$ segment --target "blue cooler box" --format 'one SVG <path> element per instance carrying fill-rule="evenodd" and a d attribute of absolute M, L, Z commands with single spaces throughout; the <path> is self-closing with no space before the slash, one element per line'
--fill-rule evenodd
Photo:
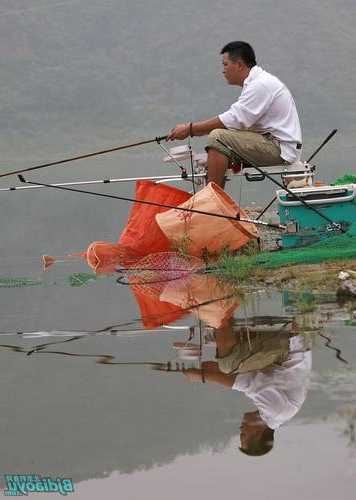
<path fill-rule="evenodd" d="M 326 238 L 340 233 L 331 230 L 330 224 L 323 218 L 297 200 L 285 190 L 278 190 L 276 193 L 278 201 L 278 210 L 280 219 L 280 223 L 288 227 L 287 232 L 282 235 L 282 244 L 283 248 L 287 248 L 304 246 L 319 242 Z M 290 190 L 295 194 L 334 222 L 341 224 L 348 234 L 356 235 L 356 184 L 351 184 L 340 186 L 324 186 L 300 188 Z"/>

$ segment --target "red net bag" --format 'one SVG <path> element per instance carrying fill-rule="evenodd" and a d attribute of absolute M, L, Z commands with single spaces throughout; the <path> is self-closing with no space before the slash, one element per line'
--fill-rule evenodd
<path fill-rule="evenodd" d="M 77 252 L 69 254 L 63 257 L 56 257 L 48 255 L 43 255 L 42 260 L 44 272 L 50 267 L 57 262 L 67 262 L 74 258 L 80 258 L 85 259 L 90 268 L 94 270 L 96 274 L 105 274 L 114 272 L 117 266 L 129 267 L 135 264 L 141 257 L 136 254 L 133 250 L 123 245 L 101 241 L 95 241 L 89 245 L 86 251 L 82 252 Z"/>
<path fill-rule="evenodd" d="M 118 243 L 131 248 L 134 251 L 142 256 L 152 253 L 169 251 L 171 244 L 156 222 L 155 216 L 160 213 L 167 211 L 167 208 L 147 205 L 139 203 L 135 203 L 132 208 L 127 224 L 119 239 Z M 192 196 L 189 193 L 169 185 L 155 183 L 151 181 L 137 181 L 135 197 L 138 200 L 149 201 L 173 206 L 177 206 L 186 201 Z"/>
<path fill-rule="evenodd" d="M 98 241 L 90 244 L 87 250 L 83 255 L 86 259 L 89 266 L 98 274 L 113 273 L 118 265 L 126 267 L 135 264 L 139 258 L 137 254 L 132 249 L 120 244 L 115 244 L 103 241 Z"/>

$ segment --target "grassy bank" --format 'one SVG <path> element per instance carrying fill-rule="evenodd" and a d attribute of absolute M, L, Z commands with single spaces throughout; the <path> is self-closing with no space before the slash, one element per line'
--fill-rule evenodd
<path fill-rule="evenodd" d="M 256 253 L 251 255 L 239 255 L 223 254 L 217 263 L 217 272 L 235 283 L 247 285 L 271 285 L 281 288 L 303 288 L 313 290 L 336 290 L 339 285 L 338 273 L 343 270 L 356 270 L 356 236 L 342 235 L 330 238 L 323 242 L 301 248 L 271 252 Z"/>

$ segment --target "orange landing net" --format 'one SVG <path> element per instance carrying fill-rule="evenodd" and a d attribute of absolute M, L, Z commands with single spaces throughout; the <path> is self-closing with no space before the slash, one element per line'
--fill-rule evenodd
<path fill-rule="evenodd" d="M 178 248 L 193 256 L 200 257 L 208 252 L 217 254 L 225 248 L 232 250 L 237 250 L 259 234 L 254 224 L 248 224 L 241 221 L 214 217 L 207 215 L 180 211 L 163 207 L 143 205 L 140 201 L 148 201 L 198 210 L 235 217 L 239 213 L 244 217 L 244 213 L 228 194 L 215 184 L 211 183 L 193 196 L 185 191 L 165 184 L 157 184 L 151 181 L 137 181 L 136 186 L 135 202 L 129 215 L 128 222 L 117 243 L 98 241 L 91 243 L 85 252 L 69 254 L 66 258 L 83 257 L 90 267 L 98 274 L 114 272 L 117 266 L 128 268 L 132 267 L 143 257 L 153 253 L 168 252 Z M 45 270 L 58 259 L 50 256 L 44 256 L 43 261 Z"/>

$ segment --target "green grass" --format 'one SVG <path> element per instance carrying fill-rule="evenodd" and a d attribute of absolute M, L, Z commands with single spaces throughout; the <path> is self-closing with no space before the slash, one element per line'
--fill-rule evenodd
<path fill-rule="evenodd" d="M 269 271 L 277 270 L 283 268 L 289 268 L 291 274 L 290 278 L 293 279 L 293 266 L 299 265 L 312 264 L 334 261 L 345 261 L 356 259 L 356 237 L 345 234 L 331 237 L 327 240 L 307 247 L 270 252 L 262 252 L 257 254 L 253 252 L 249 252 L 245 255 L 241 254 L 232 255 L 231 253 L 223 252 L 216 264 L 216 274 L 222 274 L 225 278 L 238 281 L 240 283 L 251 278 L 263 278 L 268 277 Z"/>
<path fill-rule="evenodd" d="M 223 275 L 225 279 L 236 281 L 240 283 L 246 281 L 251 274 L 253 270 L 254 266 L 254 258 L 250 256 L 246 256 L 242 255 L 240 256 L 232 255 L 227 253 L 223 253 L 216 264 L 216 274 Z"/>

